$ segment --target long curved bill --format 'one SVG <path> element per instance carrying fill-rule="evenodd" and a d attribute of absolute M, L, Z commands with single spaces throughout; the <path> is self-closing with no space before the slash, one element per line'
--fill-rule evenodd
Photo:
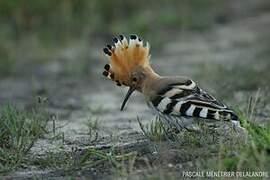
<path fill-rule="evenodd" d="M 126 103 L 127 103 L 128 100 L 131 95 L 135 90 L 135 88 L 134 87 L 130 87 L 127 93 L 123 102 L 121 106 L 121 110 L 122 112 L 124 108 Z"/>

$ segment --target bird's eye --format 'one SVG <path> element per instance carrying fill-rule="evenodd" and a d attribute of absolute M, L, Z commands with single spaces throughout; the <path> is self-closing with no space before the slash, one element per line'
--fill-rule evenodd
<path fill-rule="evenodd" d="M 132 82 L 137 82 L 137 78 L 135 77 L 134 76 L 132 80 L 134 81 Z"/>

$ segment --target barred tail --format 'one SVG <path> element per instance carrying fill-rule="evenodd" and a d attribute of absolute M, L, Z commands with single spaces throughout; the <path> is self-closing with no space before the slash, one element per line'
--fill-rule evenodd
<path fill-rule="evenodd" d="M 228 109 L 214 109 L 207 107 L 197 106 L 191 103 L 190 104 L 189 108 L 188 105 L 184 104 L 183 103 L 180 109 L 180 113 L 185 116 L 196 117 L 210 119 L 216 120 L 227 121 L 231 120 L 238 121 L 238 117 L 232 110 Z"/>
<path fill-rule="evenodd" d="M 233 111 L 229 110 L 222 110 L 218 112 L 219 114 L 219 119 L 217 120 L 229 120 L 238 121 L 238 117 Z"/>
<path fill-rule="evenodd" d="M 238 118 L 236 114 L 231 110 L 226 107 L 222 107 L 218 108 L 206 103 L 195 101 L 190 100 L 184 101 L 180 101 L 168 98 L 159 99 L 157 100 L 152 101 L 154 107 L 159 111 L 165 114 L 170 115 L 180 116 L 195 117 L 208 119 L 219 120 L 227 121 L 231 120 L 238 121 Z"/>

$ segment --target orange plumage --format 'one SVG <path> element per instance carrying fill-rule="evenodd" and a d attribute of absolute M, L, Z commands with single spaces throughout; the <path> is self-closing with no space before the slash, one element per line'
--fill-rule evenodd
<path fill-rule="evenodd" d="M 139 39 L 136 35 L 131 35 L 129 41 L 124 37 L 125 36 L 120 35 L 120 40 L 116 39 L 118 38 L 113 38 L 114 43 L 115 43 L 113 47 L 109 45 L 105 48 L 103 49 L 104 53 L 108 56 L 110 65 L 105 65 L 106 70 L 103 74 L 114 81 L 116 81 L 118 85 L 124 84 L 123 85 L 129 86 L 130 82 L 129 82 L 131 74 L 130 73 L 135 69 L 133 68 L 141 67 L 145 68 L 149 66 L 150 66 L 149 59 L 150 61 L 149 47 L 148 41 L 144 47 L 143 40 Z"/>

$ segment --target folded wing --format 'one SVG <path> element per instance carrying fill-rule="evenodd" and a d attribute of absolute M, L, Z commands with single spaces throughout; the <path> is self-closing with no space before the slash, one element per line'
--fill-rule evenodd
<path fill-rule="evenodd" d="M 194 117 L 217 120 L 226 120 L 224 121 L 233 120 L 238 120 L 237 115 L 230 109 L 226 105 L 219 101 L 211 95 L 207 93 L 200 88 L 198 86 L 194 81 L 190 80 L 186 80 L 185 82 L 175 82 L 166 84 L 166 86 L 161 89 L 151 101 L 153 107 L 160 112 L 169 115 L 179 116 Z"/>

